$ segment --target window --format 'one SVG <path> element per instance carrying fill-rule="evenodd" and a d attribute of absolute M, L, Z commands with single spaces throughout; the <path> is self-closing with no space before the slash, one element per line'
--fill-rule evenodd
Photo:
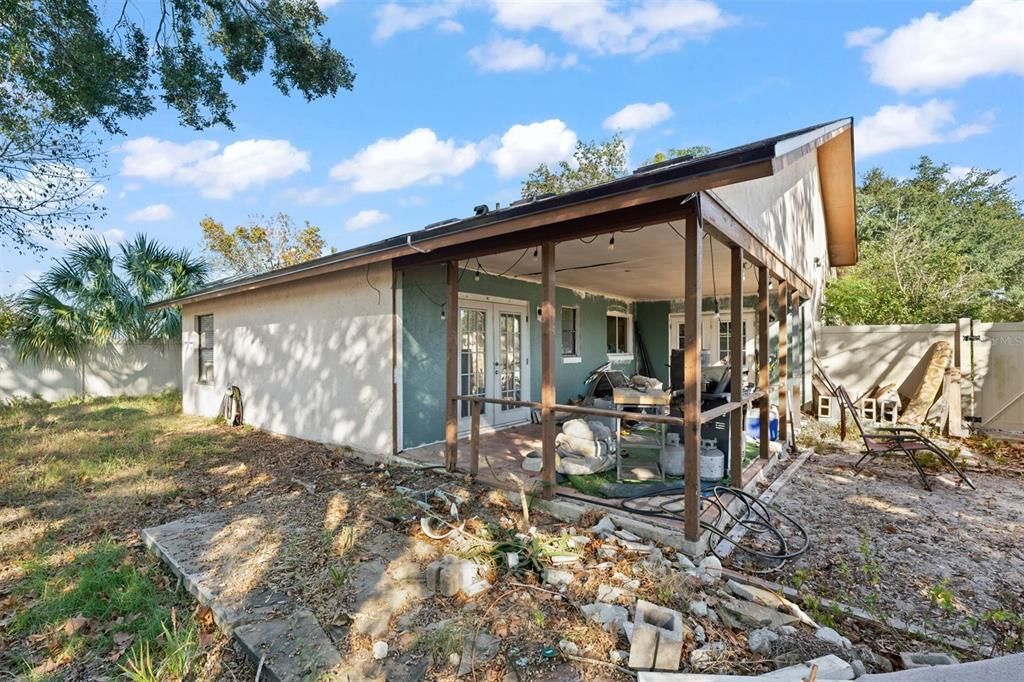
<path fill-rule="evenodd" d="M 199 337 L 198 352 L 198 382 L 205 384 L 213 383 L 214 377 L 214 320 L 213 315 L 202 315 L 196 317 L 196 326 Z"/>
<path fill-rule="evenodd" d="M 724 361 L 729 355 L 731 332 L 731 321 L 720 321 L 719 326 L 719 359 Z M 745 349 L 747 340 L 747 326 L 746 321 L 743 321 L 741 327 L 741 345 Z"/>
<path fill-rule="evenodd" d="M 632 333 L 630 321 L 630 316 L 623 314 L 609 313 L 607 317 L 607 351 L 609 355 L 630 355 L 632 352 Z"/>
<path fill-rule="evenodd" d="M 562 307 L 561 312 L 562 357 L 579 357 L 578 331 L 579 319 L 579 310 L 575 307 Z"/>

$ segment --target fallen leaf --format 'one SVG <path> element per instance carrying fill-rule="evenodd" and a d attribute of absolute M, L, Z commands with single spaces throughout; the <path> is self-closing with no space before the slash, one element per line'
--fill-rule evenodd
<path fill-rule="evenodd" d="M 87 628 L 91 620 L 80 615 L 66 620 L 63 626 L 64 634 L 70 637 Z"/>
<path fill-rule="evenodd" d="M 114 646 L 108 656 L 109 661 L 114 662 L 118 660 L 131 645 L 135 636 L 125 632 L 119 632 L 114 634 L 113 639 Z"/>
<path fill-rule="evenodd" d="M 194 615 L 196 621 L 202 630 L 206 631 L 212 629 L 214 625 L 214 619 L 212 610 L 207 605 L 200 605 L 196 607 Z"/>
<path fill-rule="evenodd" d="M 198 636 L 198 640 L 200 647 L 205 648 L 212 646 L 215 642 L 217 638 L 217 634 L 214 632 L 207 633 L 202 631 Z"/>

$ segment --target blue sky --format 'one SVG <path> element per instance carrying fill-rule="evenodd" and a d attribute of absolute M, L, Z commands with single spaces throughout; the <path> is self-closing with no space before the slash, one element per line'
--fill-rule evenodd
<path fill-rule="evenodd" d="M 358 75 L 354 91 L 311 103 L 281 95 L 264 76 L 229 88 L 236 103 L 235 130 L 186 131 L 168 111 L 126 124 L 127 136 L 113 140 L 104 184 L 109 215 L 96 229 L 114 242 L 142 231 L 173 246 L 200 250 L 199 220 L 207 214 L 232 226 L 256 214 L 283 212 L 318 225 L 330 245 L 344 249 L 447 218 L 469 215 L 474 205 L 517 199 L 520 181 L 535 163 L 565 158 L 577 139 L 600 139 L 622 129 L 635 167 L 661 148 L 705 144 L 717 150 L 845 115 L 855 117 L 858 174 L 875 165 L 902 176 L 922 153 L 957 168 L 997 168 L 1015 177 L 1014 190 L 1024 196 L 1024 2 L 777 2 L 717 3 L 707 0 L 638 0 L 632 3 L 450 2 L 414 5 L 321 0 L 328 20 L 324 31 L 353 62 Z M 0 274 L 0 293 L 15 292 L 62 251 L 56 244 L 41 256 L 4 254 Z"/>

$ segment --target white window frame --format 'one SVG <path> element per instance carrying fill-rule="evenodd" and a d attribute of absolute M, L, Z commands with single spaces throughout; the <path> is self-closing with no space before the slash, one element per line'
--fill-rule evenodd
<path fill-rule="evenodd" d="M 577 364 L 582 362 L 581 339 L 580 333 L 581 321 L 580 316 L 581 314 L 579 306 L 571 305 L 573 306 L 561 306 L 559 313 L 559 324 L 560 342 L 561 340 L 561 335 L 564 331 L 563 322 L 566 310 L 572 310 L 575 314 L 575 344 L 574 353 L 568 355 L 564 354 L 564 346 L 562 350 L 562 360 L 563 364 Z"/>
<path fill-rule="evenodd" d="M 626 353 L 607 353 L 608 360 L 613 362 L 632 361 L 634 357 L 633 318 L 633 314 L 610 310 L 606 312 L 606 318 L 612 317 L 626 318 Z M 607 347 L 607 319 L 606 322 L 606 334 L 605 347 Z"/>

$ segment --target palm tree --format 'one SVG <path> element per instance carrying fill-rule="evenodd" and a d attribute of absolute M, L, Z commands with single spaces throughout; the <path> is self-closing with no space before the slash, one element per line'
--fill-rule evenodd
<path fill-rule="evenodd" d="M 204 260 L 194 258 L 185 250 L 175 251 L 139 234 L 132 241 L 121 245 L 116 257 L 104 239 L 92 235 L 76 243 L 65 255 L 15 300 L 19 321 L 12 331 L 12 339 L 20 359 L 79 366 L 83 372 L 86 352 L 114 341 L 133 343 L 180 339 L 180 310 L 172 308 L 146 312 L 145 306 L 157 300 L 184 295 L 206 282 L 208 267 Z"/>

